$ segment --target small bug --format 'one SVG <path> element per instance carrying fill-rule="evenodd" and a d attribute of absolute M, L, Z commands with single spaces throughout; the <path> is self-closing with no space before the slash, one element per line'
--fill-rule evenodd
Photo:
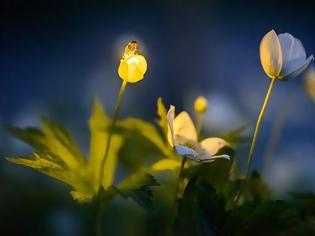
<path fill-rule="evenodd" d="M 134 41 L 130 41 L 125 48 L 124 55 L 123 54 L 123 59 L 126 59 L 127 58 L 135 55 L 138 54 L 138 44 L 137 42 L 133 40 Z"/>

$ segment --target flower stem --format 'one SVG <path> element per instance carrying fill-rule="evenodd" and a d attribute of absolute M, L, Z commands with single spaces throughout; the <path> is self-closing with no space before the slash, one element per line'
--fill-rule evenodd
<path fill-rule="evenodd" d="M 99 186 L 100 188 L 102 185 L 102 183 L 104 175 L 104 169 L 108 156 L 110 148 L 112 137 L 112 136 L 115 126 L 119 111 L 119 110 L 122 100 L 125 90 L 127 83 L 124 79 L 121 85 L 117 101 L 115 107 L 111 125 L 110 128 L 106 144 L 105 149 L 104 157 L 103 158 L 100 167 Z"/>
<path fill-rule="evenodd" d="M 118 97 L 115 107 L 114 112 L 107 139 L 105 149 L 104 155 L 100 165 L 100 169 L 99 174 L 100 172 L 99 179 L 99 193 L 97 194 L 95 208 L 95 234 L 96 236 L 100 236 L 101 234 L 101 224 L 102 206 L 101 202 L 100 191 L 102 184 L 104 176 L 104 169 L 109 153 L 112 137 L 114 130 L 120 107 L 125 90 L 127 83 L 124 79 L 121 85 Z"/>
<path fill-rule="evenodd" d="M 197 113 L 196 114 L 196 129 L 198 136 L 198 138 L 200 138 L 199 135 L 200 137 L 200 132 L 203 124 L 204 118 L 204 113 L 199 112 Z"/>
<path fill-rule="evenodd" d="M 242 184 L 241 183 L 240 191 L 239 191 L 235 201 L 237 203 L 249 177 L 252 163 L 254 151 L 256 143 L 260 128 L 262 119 L 264 115 L 267 105 L 269 101 L 272 90 L 276 80 L 276 78 L 272 78 L 268 90 L 266 94 L 265 99 L 263 104 L 259 115 L 256 124 L 255 129 L 252 140 L 249 153 L 247 162 L 247 166 L 245 178 Z"/>
<path fill-rule="evenodd" d="M 182 177 L 184 168 L 186 161 L 186 157 L 183 157 L 182 160 L 180 169 L 178 177 L 175 188 L 174 200 L 173 209 L 174 209 L 173 211 L 175 214 L 174 215 L 176 214 L 177 200 L 178 193 L 179 189 L 179 187 Z"/>
<path fill-rule="evenodd" d="M 183 173 L 184 168 L 186 161 L 186 157 L 183 157 L 182 160 L 181 165 L 178 176 L 175 187 L 173 203 L 172 201 L 171 217 L 170 224 L 169 234 L 172 235 L 172 226 L 176 216 L 177 212 L 177 206 L 178 194 L 179 188 Z"/>

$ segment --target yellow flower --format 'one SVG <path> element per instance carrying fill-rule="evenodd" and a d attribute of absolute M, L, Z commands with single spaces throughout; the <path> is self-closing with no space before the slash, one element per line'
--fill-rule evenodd
<path fill-rule="evenodd" d="M 315 104 L 315 72 L 313 68 L 311 69 L 310 69 L 306 75 L 304 86 L 305 90 L 307 94 Z"/>
<path fill-rule="evenodd" d="M 134 83 L 139 81 L 142 80 L 147 69 L 147 63 L 145 57 L 139 54 L 137 42 L 136 41 L 132 41 L 128 43 L 129 44 L 125 47 L 125 51 L 118 68 L 118 73 L 120 78 L 125 81 L 130 83 Z"/>
<path fill-rule="evenodd" d="M 291 79 L 296 77 L 304 71 L 308 66 L 313 59 L 312 55 L 306 58 L 305 50 L 300 40 L 287 33 L 277 35 L 275 31 L 271 29 L 263 38 L 260 44 L 260 58 L 262 66 L 266 74 L 272 79 L 286 80 Z"/>
<path fill-rule="evenodd" d="M 200 96 L 195 99 L 194 108 L 196 113 L 204 113 L 207 109 L 207 107 L 208 103 L 206 98 L 202 96 Z"/>
<path fill-rule="evenodd" d="M 226 141 L 220 138 L 215 137 L 207 138 L 199 143 L 197 139 L 197 132 L 195 127 L 190 117 L 187 112 L 183 111 L 179 115 L 175 117 L 175 107 L 171 106 L 167 114 L 168 124 L 168 132 L 167 136 L 169 144 L 173 147 L 175 152 L 180 155 L 195 161 L 200 162 L 211 162 L 219 158 L 224 158 L 230 160 L 230 156 L 225 154 L 217 155 L 220 150 L 224 147 L 228 147 L 229 145 Z"/>

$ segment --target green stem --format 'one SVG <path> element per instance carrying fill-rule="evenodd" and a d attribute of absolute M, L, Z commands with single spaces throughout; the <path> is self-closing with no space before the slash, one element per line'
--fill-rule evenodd
<path fill-rule="evenodd" d="M 182 177 L 184 168 L 186 161 L 186 157 L 183 157 L 182 160 L 180 169 L 178 177 L 175 188 L 174 200 L 173 203 L 174 203 L 172 208 L 176 210 L 173 210 L 175 216 L 176 212 L 177 202 L 178 190 L 179 192 L 179 187 Z"/>
<path fill-rule="evenodd" d="M 99 179 L 99 189 L 101 189 L 102 184 L 104 176 L 104 169 L 106 162 L 108 158 L 111 142 L 116 122 L 118 116 L 119 110 L 125 90 L 127 83 L 124 79 L 121 85 L 118 97 L 115 107 L 113 116 L 108 135 L 105 148 L 104 156 L 102 160 L 100 165 L 100 169 L 99 174 L 100 172 Z M 100 196 L 99 192 L 96 198 L 96 203 L 95 208 L 96 206 L 95 213 L 95 234 L 96 236 L 100 236 L 101 234 L 101 224 L 102 206 Z"/>
<path fill-rule="evenodd" d="M 200 138 L 199 135 L 200 137 L 200 132 L 203 124 L 204 118 L 204 113 L 197 112 L 196 115 L 196 130 L 198 135 L 198 139 Z"/>
<path fill-rule="evenodd" d="M 245 177 L 245 181 L 247 181 L 249 176 L 252 163 L 253 156 L 256 143 L 260 128 L 261 122 L 265 112 L 267 105 L 269 101 L 272 90 L 275 83 L 276 79 L 272 79 L 269 86 L 266 96 L 257 121 L 253 137 L 249 153 L 247 164 L 247 168 Z"/>
<path fill-rule="evenodd" d="M 175 187 L 174 196 L 173 203 L 172 201 L 171 217 L 169 229 L 169 235 L 172 235 L 172 226 L 176 216 L 177 212 L 177 206 L 178 194 L 179 188 L 183 173 L 184 168 L 186 161 L 186 157 L 183 157 L 182 160 L 181 165 L 178 176 Z"/>
<path fill-rule="evenodd" d="M 255 129 L 252 140 L 249 153 L 247 162 L 247 166 L 245 178 L 236 197 L 236 203 L 237 203 L 239 199 L 245 185 L 248 180 L 250 173 L 253 157 L 255 147 L 261 124 L 262 119 L 264 115 L 267 105 L 269 101 L 272 90 L 276 80 L 276 78 L 272 78 L 268 90 L 266 94 L 265 99 L 263 104 L 259 115 L 256 124 Z"/>
<path fill-rule="evenodd" d="M 122 100 L 125 90 L 127 83 L 124 79 L 121 85 L 117 101 L 115 107 L 113 116 L 112 121 L 109 132 L 105 148 L 105 151 L 104 156 L 100 165 L 99 188 L 100 186 L 101 188 L 104 175 L 104 169 L 106 162 L 107 161 L 111 143 L 113 131 L 114 131 L 115 126 L 119 111 L 119 110 Z"/>

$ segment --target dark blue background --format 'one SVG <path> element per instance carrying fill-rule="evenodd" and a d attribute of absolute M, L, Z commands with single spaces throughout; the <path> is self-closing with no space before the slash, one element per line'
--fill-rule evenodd
<path fill-rule="evenodd" d="M 0 2 L 0 21 L 1 25 L 0 40 L 0 148 L 2 157 L 25 153 L 31 151 L 27 147 L 12 139 L 3 128 L 4 124 L 25 125 L 38 125 L 41 116 L 51 117 L 69 128 L 81 145 L 87 150 L 88 144 L 88 131 L 86 126 L 92 98 L 96 95 L 101 98 L 108 111 L 112 112 L 121 81 L 116 74 L 122 46 L 131 39 L 137 39 L 148 61 L 148 70 L 145 81 L 127 87 L 126 95 L 121 111 L 121 117 L 132 115 L 150 120 L 155 119 L 157 97 L 162 96 L 167 103 L 176 105 L 178 111 L 182 109 L 191 110 L 194 98 L 199 95 L 205 95 L 209 100 L 209 110 L 207 114 L 205 126 L 214 135 L 219 135 L 226 131 L 245 125 L 249 126 L 247 134 L 251 134 L 268 86 L 269 82 L 261 67 L 259 57 L 259 44 L 261 39 L 269 30 L 274 29 L 279 33 L 289 32 L 302 41 L 308 55 L 315 53 L 315 20 L 311 1 L 282 2 L 272 1 L 185 1 L 146 1 L 140 2 L 108 1 L 27 1 L 9 0 Z M 294 96 L 273 163 L 263 171 L 266 178 L 277 193 L 298 188 L 309 190 L 315 190 L 315 105 L 306 96 L 303 89 L 303 76 L 292 81 L 276 83 L 263 124 L 256 151 L 254 166 L 259 169 L 273 122 L 288 96 Z M 15 196 L 15 185 L 10 186 L 12 178 L 20 185 L 33 183 L 32 178 L 42 177 L 45 184 L 46 178 L 19 167 L 13 166 L 1 158 L 0 163 L 0 177 L 4 190 L 2 205 L 6 204 L 8 196 Z M 242 145 L 238 152 L 245 161 L 249 145 Z"/>

